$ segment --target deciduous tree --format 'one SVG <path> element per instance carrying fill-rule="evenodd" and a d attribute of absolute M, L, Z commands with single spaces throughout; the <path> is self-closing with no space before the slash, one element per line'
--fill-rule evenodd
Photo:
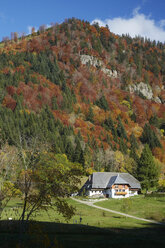
<path fill-rule="evenodd" d="M 22 212 L 20 217 L 20 221 L 29 220 L 33 214 L 37 212 L 42 209 L 46 210 L 50 207 L 54 208 L 55 207 L 58 212 L 63 214 L 66 219 L 70 219 L 74 212 L 74 208 L 68 204 L 65 198 L 71 195 L 71 193 L 78 191 L 78 184 L 80 181 L 78 176 L 81 174 L 81 167 L 79 164 L 70 162 L 65 155 L 59 155 L 52 153 L 47 152 L 45 144 L 43 145 L 34 139 L 32 142 L 21 139 L 19 146 L 19 156 L 20 158 L 18 167 L 20 168 L 17 179 L 17 188 L 22 192 L 23 198 L 23 205 Z M 53 206 L 52 199 L 56 200 Z"/>

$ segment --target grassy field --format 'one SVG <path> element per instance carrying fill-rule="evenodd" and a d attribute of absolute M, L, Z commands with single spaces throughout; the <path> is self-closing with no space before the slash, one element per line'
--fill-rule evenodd
<path fill-rule="evenodd" d="M 17 220 L 7 221 L 0 221 L 0 248 L 11 247 L 32 247 L 73 248 L 80 248 L 87 247 L 85 248 L 120 247 L 136 248 L 141 247 L 149 248 L 147 247 L 164 247 L 165 243 L 165 227 L 144 222 L 109 213 L 108 212 L 93 208 L 77 202 L 69 198 L 69 203 L 76 207 L 76 215 L 67 223 L 61 215 L 50 209 L 47 213 L 42 211 L 39 212 L 33 219 L 35 222 L 30 223 L 23 228 L 20 235 L 20 226 Z M 22 204 L 19 199 L 14 199 L 8 205 L 3 214 L 3 219 L 7 219 L 11 217 L 16 220 L 20 214 L 20 211 Z M 145 208 L 144 203 L 154 201 L 154 199 L 144 199 L 145 202 L 142 201 L 141 208 Z M 98 203 L 100 205 L 109 204 L 110 200 Z M 121 200 L 115 200 L 113 203 L 115 208 L 115 203 L 121 202 Z M 161 203 L 157 202 L 157 206 L 161 205 L 164 198 L 161 198 Z M 17 246 L 21 239 L 22 246 Z M 141 198 L 135 197 L 135 201 Z M 116 210 L 120 210 L 119 205 L 116 209 Z M 80 224 L 80 216 L 82 220 Z M 138 214 L 138 209 L 136 213 Z M 111 205 L 107 205 L 106 207 Z"/>
<path fill-rule="evenodd" d="M 108 200 L 95 203 L 97 205 L 105 208 L 127 213 L 135 216 L 145 218 L 152 219 L 158 221 L 165 221 L 165 196 L 159 197 L 144 197 L 143 195 L 139 195 L 132 198 L 120 199 L 108 199 Z M 76 213 L 68 223 L 73 224 L 78 224 L 78 223 L 88 225 L 107 228 L 133 228 L 137 227 L 139 228 L 143 226 L 144 222 L 137 220 L 129 218 L 97 209 L 88 206 L 77 202 L 71 199 L 68 199 L 69 204 L 73 205 L 76 209 Z M 14 220 L 18 220 L 20 216 L 22 207 L 22 201 L 18 198 L 11 200 L 8 205 L 4 211 L 1 219 L 3 220 L 11 218 Z M 54 210 L 50 208 L 48 211 L 39 211 L 33 216 L 33 220 L 38 221 L 66 223 L 65 219 L 59 214 Z M 80 218 L 82 219 L 80 223 Z"/>
<path fill-rule="evenodd" d="M 67 221 L 59 214 L 55 211 L 50 208 L 47 212 L 45 211 L 40 211 L 36 214 L 33 216 L 33 220 L 37 221 L 50 222 L 66 223 L 75 224 L 81 224 L 99 227 L 108 228 L 138 228 L 143 227 L 144 223 L 144 222 L 128 218 L 126 219 L 125 217 L 121 216 L 97 209 L 88 206 L 77 202 L 71 199 L 68 199 L 68 202 L 73 205 L 76 209 L 76 213 L 69 222 L 65 222 Z M 21 213 L 22 205 L 21 200 L 19 199 L 15 199 L 11 201 L 10 201 L 7 207 L 4 211 L 2 215 L 3 220 L 11 218 L 14 220 L 18 220 Z M 80 222 L 80 218 L 82 218 L 81 223 Z"/>
<path fill-rule="evenodd" d="M 125 212 L 131 215 L 144 218 L 151 219 L 158 221 L 162 221 L 165 222 L 165 195 L 159 196 L 153 195 L 149 195 L 146 197 L 143 195 L 138 195 L 140 196 L 135 196 L 131 198 L 121 199 L 108 199 L 107 201 L 103 201 L 98 203 L 96 203 L 96 205 L 110 209 L 122 212 Z"/>

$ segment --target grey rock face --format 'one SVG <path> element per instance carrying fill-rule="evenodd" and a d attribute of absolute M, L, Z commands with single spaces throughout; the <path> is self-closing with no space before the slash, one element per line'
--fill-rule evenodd
<path fill-rule="evenodd" d="M 151 100 L 153 98 L 153 94 L 152 90 L 150 86 L 142 82 L 138 83 L 140 84 L 129 85 L 128 88 L 130 92 L 130 93 L 134 93 L 135 91 L 139 96 L 140 94 L 143 95 L 146 99 Z"/>
<path fill-rule="evenodd" d="M 117 78 L 118 76 L 118 74 L 116 70 L 112 70 L 108 69 L 104 66 L 103 62 L 95 57 L 88 55 L 81 55 L 80 57 L 81 63 L 87 65 L 87 64 L 91 65 L 95 67 L 100 67 L 101 71 L 103 71 L 106 75 L 110 77 Z"/>
<path fill-rule="evenodd" d="M 159 97 L 155 97 L 154 100 L 156 103 L 162 103 Z"/>
<path fill-rule="evenodd" d="M 82 64 L 89 64 L 95 66 L 93 67 L 98 67 L 103 65 L 103 62 L 92 56 L 88 55 L 81 55 L 80 58 Z"/>
<path fill-rule="evenodd" d="M 151 100 L 152 100 L 158 103 L 161 103 L 161 101 L 159 97 L 158 96 L 156 97 L 153 96 L 153 92 L 151 86 L 145 83 L 141 82 L 139 84 L 129 85 L 128 87 L 128 91 L 129 89 L 130 93 L 137 93 L 140 97 L 141 95 L 144 96 L 146 99 Z"/>

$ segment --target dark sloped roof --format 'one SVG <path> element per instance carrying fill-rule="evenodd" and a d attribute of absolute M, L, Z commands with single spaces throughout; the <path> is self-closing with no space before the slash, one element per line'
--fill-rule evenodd
<path fill-rule="evenodd" d="M 117 177 L 118 176 L 111 176 L 109 181 L 107 185 L 107 188 L 111 187 L 114 183 Z"/>
<path fill-rule="evenodd" d="M 131 188 L 139 188 L 140 189 L 141 188 L 140 183 L 137 179 L 130 174 L 128 173 L 121 173 L 120 176 L 130 184 Z"/>
<path fill-rule="evenodd" d="M 92 188 L 106 188 L 108 184 L 111 177 L 116 175 L 116 173 L 104 172 L 94 172 L 92 178 Z"/>
<path fill-rule="evenodd" d="M 116 177 L 116 178 L 113 184 L 129 184 L 128 181 L 127 181 L 123 178 L 122 178 L 119 173 Z"/>
<path fill-rule="evenodd" d="M 138 180 L 128 173 L 124 173 L 108 172 L 95 172 L 94 174 L 93 172 L 91 184 L 92 188 L 105 188 L 110 187 L 114 184 L 129 184 L 131 188 L 135 188 L 140 189 L 140 184 Z"/>

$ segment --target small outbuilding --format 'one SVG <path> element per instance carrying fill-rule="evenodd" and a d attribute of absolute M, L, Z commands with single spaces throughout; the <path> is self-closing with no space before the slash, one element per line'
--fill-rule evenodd
<path fill-rule="evenodd" d="M 97 197 L 118 198 L 124 198 L 136 195 L 138 195 L 138 193 L 141 189 L 140 182 L 134 177 L 131 174 L 127 173 L 107 172 L 96 172 L 91 175 L 90 175 L 88 179 L 81 189 L 79 194 L 84 194 L 90 197 Z"/>

